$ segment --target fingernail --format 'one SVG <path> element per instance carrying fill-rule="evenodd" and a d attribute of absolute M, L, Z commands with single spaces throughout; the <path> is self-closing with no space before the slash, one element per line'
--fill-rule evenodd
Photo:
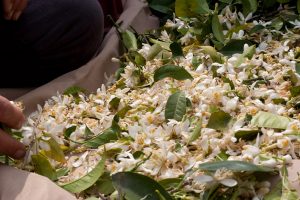
<path fill-rule="evenodd" d="M 18 124 L 17 128 L 19 129 L 22 128 L 23 124 L 23 120 L 21 121 L 19 121 Z"/>
<path fill-rule="evenodd" d="M 16 150 L 18 151 L 14 154 L 14 158 L 19 159 L 23 158 L 25 156 L 26 152 L 27 151 L 21 150 Z"/>
<path fill-rule="evenodd" d="M 15 13 L 13 17 L 13 20 L 16 20 L 14 21 L 18 20 L 21 14 L 21 12 L 19 11 Z"/>

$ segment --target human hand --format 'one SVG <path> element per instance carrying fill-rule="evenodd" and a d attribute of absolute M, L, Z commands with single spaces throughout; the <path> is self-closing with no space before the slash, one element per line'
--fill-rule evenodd
<path fill-rule="evenodd" d="M 23 11 L 26 7 L 28 2 L 28 0 L 2 0 L 4 14 L 4 18 L 7 20 L 18 20 Z"/>
<path fill-rule="evenodd" d="M 12 104 L 11 105 L 10 101 L 0 95 L 0 122 L 11 128 L 20 129 L 24 120 L 24 115 L 23 115 L 21 110 Z M 0 129 L 0 154 L 2 154 L 7 155 L 16 159 L 21 159 L 25 154 L 26 153 L 24 145 L 13 138 L 7 133 L 3 131 L 5 130 Z"/>

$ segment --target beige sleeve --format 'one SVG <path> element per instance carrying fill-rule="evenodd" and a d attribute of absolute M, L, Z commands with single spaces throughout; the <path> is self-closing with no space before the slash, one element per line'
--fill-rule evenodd
<path fill-rule="evenodd" d="M 62 189 L 54 183 L 47 178 L 36 174 L 27 172 L 3 165 L 0 165 L 0 199 L 3 200 L 76 200 L 76 198 L 66 191 Z"/>

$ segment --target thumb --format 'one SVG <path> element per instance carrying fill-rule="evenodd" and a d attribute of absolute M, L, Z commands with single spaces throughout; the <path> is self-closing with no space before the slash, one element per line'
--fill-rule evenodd
<path fill-rule="evenodd" d="M 24 157 L 26 152 L 25 147 L 24 145 L 13 138 L 8 134 L 4 132 L 4 131 L 0 129 L 0 154 L 8 155 L 9 156 L 16 159 L 20 159 Z"/>

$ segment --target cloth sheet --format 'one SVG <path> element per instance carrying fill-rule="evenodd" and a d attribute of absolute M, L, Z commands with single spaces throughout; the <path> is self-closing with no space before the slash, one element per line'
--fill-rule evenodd
<path fill-rule="evenodd" d="M 116 30 L 113 28 L 108 33 L 104 39 L 101 48 L 101 53 L 88 63 L 78 69 L 68 73 L 38 88 L 30 88 L 10 89 L 0 88 L 0 94 L 12 100 L 16 99 L 23 102 L 25 106 L 25 112 L 27 115 L 36 110 L 38 104 L 42 105 L 45 101 L 58 92 L 62 92 L 67 88 L 71 86 L 76 85 L 86 89 L 89 91 L 94 92 L 105 82 L 104 74 L 110 75 L 114 73 L 118 67 L 118 65 L 111 62 L 111 57 L 117 57 L 122 53 L 120 50 L 121 48 Z M 46 178 L 35 174 L 26 172 L 2 165 L 0 165 L 0 200 L 72 200 L 76 198 L 57 186 Z M 124 5 L 124 11 L 117 22 L 123 21 L 122 28 L 126 29 L 130 26 L 134 27 L 139 32 L 141 32 L 158 27 L 159 23 L 158 19 L 152 16 L 146 5 L 139 0 L 129 0 L 123 1 Z"/>

